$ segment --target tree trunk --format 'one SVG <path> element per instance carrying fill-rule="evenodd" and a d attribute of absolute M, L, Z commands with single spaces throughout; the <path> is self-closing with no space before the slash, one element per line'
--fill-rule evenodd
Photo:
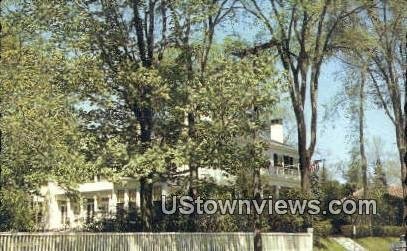
<path fill-rule="evenodd" d="M 404 155 L 404 160 L 401 160 L 402 165 L 402 169 L 403 171 L 404 169 L 404 175 L 403 172 L 402 170 L 402 174 L 403 176 L 402 181 L 403 195 L 404 201 L 403 220 L 403 225 L 405 228 L 405 232 L 406 242 L 407 240 L 407 174 L 406 170 L 407 162 L 407 153 L 405 150 Z M 407 125 L 405 129 L 406 135 L 407 133 Z M 406 100 L 405 109 L 407 108 L 407 102 Z M 404 181 L 403 179 L 404 177 Z"/>
<path fill-rule="evenodd" d="M 298 144 L 299 162 L 300 166 L 301 178 L 301 185 L 302 191 L 306 193 L 310 192 L 311 188 L 310 179 L 310 169 L 309 169 L 311 162 L 311 158 L 309 155 L 306 143 L 306 134 L 307 136 L 305 124 L 303 120 L 303 114 L 297 114 L 297 124 Z"/>
<path fill-rule="evenodd" d="M 365 153 L 364 138 L 364 101 L 365 97 L 364 93 L 365 77 L 363 72 L 361 75 L 360 83 L 359 98 L 359 144 L 361 160 L 362 173 L 363 189 L 364 189 L 363 194 L 363 199 L 367 198 L 368 187 L 367 174 L 367 162 Z"/>
<path fill-rule="evenodd" d="M 407 68 L 405 68 L 404 77 L 404 86 L 405 90 L 404 103 L 404 142 L 407 142 Z M 407 172 L 405 171 L 403 177 L 402 175 L 402 179 L 404 178 L 404 180 L 402 180 L 403 189 L 404 206 L 403 223 L 404 226 L 407 226 L 407 176 Z M 405 151 L 404 154 L 404 159 L 400 161 L 405 164 L 402 166 L 402 170 L 406 170 L 407 162 L 407 151 Z M 405 49 L 407 49 L 407 32 L 405 35 L 406 41 L 405 45 Z M 405 238 L 407 238 L 407 227 L 405 227 Z M 405 58 L 405 63 L 407 63 L 407 58 Z"/>
<path fill-rule="evenodd" d="M 406 124 L 404 118 L 403 120 L 399 119 L 395 115 L 395 121 L 397 144 L 398 151 L 399 155 L 400 165 L 401 181 L 403 193 L 404 202 L 403 219 L 403 224 L 406 228 L 406 234 L 407 232 L 407 179 L 407 175 L 405 157 L 406 153 L 405 144 L 406 131 L 405 133 L 406 128 Z M 402 116 L 406 116 L 405 112 Z M 406 104 L 404 106 L 406 109 Z"/>
<path fill-rule="evenodd" d="M 197 183 L 198 179 L 198 166 L 196 162 L 195 155 L 195 153 L 191 152 L 189 158 L 189 195 L 193 198 L 194 202 L 198 195 Z M 194 141 L 195 141 L 196 137 L 195 122 L 195 118 L 193 113 L 192 112 L 187 114 L 188 120 L 188 134 L 190 138 Z M 198 215 L 196 214 L 196 210 L 193 210 L 195 211 L 191 214 L 189 219 L 190 223 L 190 231 L 194 232 L 198 231 Z"/>
<path fill-rule="evenodd" d="M 196 199 L 198 195 L 197 186 L 198 172 L 198 168 L 194 154 L 192 153 L 190 156 L 189 168 L 189 172 L 190 176 L 189 175 L 190 187 L 190 195 L 195 199 Z M 195 119 L 194 114 L 192 113 L 188 113 L 188 132 L 189 136 L 192 140 L 196 138 Z"/>
<path fill-rule="evenodd" d="M 140 178 L 140 203 L 141 215 L 143 227 L 143 232 L 150 232 L 152 224 L 152 216 L 153 218 L 152 209 L 153 208 L 152 201 L 152 173 Z M 153 113 L 151 108 L 145 107 L 135 107 L 134 111 L 137 119 L 140 125 L 140 134 L 141 148 L 140 153 L 142 154 L 150 147 L 152 130 L 153 120 Z M 142 97 L 150 92 L 147 88 L 143 93 Z"/>
<path fill-rule="evenodd" d="M 143 231 L 144 232 L 151 232 L 152 230 L 152 206 L 153 208 L 152 201 L 152 186 L 151 177 L 141 177 L 140 180 L 140 193 L 141 215 Z"/>
<path fill-rule="evenodd" d="M 261 224 L 261 217 L 252 205 L 252 213 L 254 213 L 254 227 L 253 225 L 254 233 L 254 251 L 262 251 Z M 261 189 L 260 168 L 263 167 L 256 164 L 251 166 L 254 167 L 253 172 L 253 197 L 259 206 L 261 202 Z M 257 159 L 256 158 L 256 153 L 255 144 L 257 137 L 257 129 L 253 129 L 252 136 L 252 144 L 251 155 L 253 160 Z M 259 116 L 258 115 L 258 108 L 253 104 L 253 113 L 252 120 L 253 123 L 257 121 Z"/>
<path fill-rule="evenodd" d="M 3 137 L 2 130 L 0 127 L 0 155 L 1 157 L 3 153 L 2 149 L 3 151 Z M 2 192 L 2 186 L 3 188 L 2 179 L 2 165 L 0 165 L 0 195 Z M 0 119 L 2 119 L 2 115 L 0 112 Z"/>
<path fill-rule="evenodd" d="M 363 199 L 367 199 L 368 195 L 368 190 L 367 169 L 367 161 L 365 152 L 364 135 L 364 118 L 365 120 L 364 111 L 364 105 L 365 95 L 364 91 L 365 85 L 365 72 L 361 72 L 361 78 L 359 79 L 360 83 L 359 88 L 359 119 L 359 148 L 361 160 L 362 177 L 363 187 Z M 371 223 L 372 218 L 371 215 L 366 215 L 362 217 L 361 218 L 363 224 L 369 224 L 369 226 L 371 226 L 372 222 Z M 373 234 L 370 227 L 370 234 L 371 236 Z M 364 71 L 363 68 L 362 71 Z"/>
<path fill-rule="evenodd" d="M 262 249 L 261 227 L 261 219 L 259 214 L 254 210 L 254 251 L 261 251 Z M 260 190 L 261 192 L 260 173 L 260 169 L 259 167 L 255 167 L 255 169 L 253 173 L 253 187 L 254 189 L 253 194 L 254 198 L 258 205 L 260 205 L 261 201 L 261 197 Z"/>
<path fill-rule="evenodd" d="M 300 155 L 300 161 L 301 181 L 301 185 L 302 191 L 306 193 L 310 192 L 311 188 L 310 179 L 310 173 L 309 166 L 311 165 L 311 161 L 307 153 L 306 154 L 306 150 L 300 149 L 299 153 Z"/>

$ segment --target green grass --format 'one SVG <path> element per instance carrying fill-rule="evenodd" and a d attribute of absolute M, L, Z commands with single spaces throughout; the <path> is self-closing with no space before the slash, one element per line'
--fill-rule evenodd
<path fill-rule="evenodd" d="M 323 251 L 327 250 L 332 251 L 344 251 L 346 250 L 342 247 L 336 242 L 332 240 L 327 238 L 324 238 L 320 240 L 320 245 L 314 247 L 314 250 L 317 251 Z"/>
<path fill-rule="evenodd" d="M 392 243 L 396 242 L 400 239 L 399 238 L 391 237 L 364 237 L 366 238 L 362 238 L 356 239 L 356 241 L 368 250 L 371 251 L 380 251 L 389 250 Z"/>

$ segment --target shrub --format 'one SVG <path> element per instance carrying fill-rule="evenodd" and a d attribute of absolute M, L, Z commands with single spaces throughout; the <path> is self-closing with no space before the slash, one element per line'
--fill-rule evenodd
<path fill-rule="evenodd" d="M 369 226 L 363 225 L 358 225 L 360 226 L 356 226 L 356 237 L 364 237 L 371 236 L 371 230 Z M 354 237 L 353 232 L 353 225 L 343 225 L 345 226 L 341 226 L 341 231 L 344 236 L 349 237 Z"/>
<path fill-rule="evenodd" d="M 404 234 L 404 228 L 400 226 L 380 226 L 378 227 L 374 227 L 373 230 L 374 235 L 380 236 L 391 237 L 398 237 L 402 234 Z M 383 235 L 378 235 L 375 231 L 376 228 L 378 228 L 382 230 L 381 233 Z"/>
<path fill-rule="evenodd" d="M 402 233 L 403 235 L 403 228 L 399 226 L 372 226 L 372 227 L 365 225 L 358 225 L 360 226 L 356 226 L 356 238 L 371 236 L 395 237 L 399 237 Z M 341 231 L 344 236 L 349 237 L 353 237 L 353 225 L 345 225 L 341 227 Z"/>
<path fill-rule="evenodd" d="M 267 226 L 266 230 L 270 232 L 301 232 L 305 230 L 304 223 L 304 219 L 300 216 L 302 215 L 295 215 L 287 214 L 283 215 L 273 214 L 265 217 L 267 217 L 267 218 L 265 222 Z"/>
<path fill-rule="evenodd" d="M 130 211 L 122 209 L 118 209 L 117 214 L 111 214 L 107 215 L 102 218 L 85 224 L 84 227 L 84 231 L 95 232 L 138 232 L 142 230 L 141 222 L 141 218 L 138 212 L 132 210 Z"/>
<path fill-rule="evenodd" d="M 326 221 L 320 221 L 314 222 L 313 226 L 314 230 L 314 235 L 318 238 L 325 238 L 328 236 L 332 233 L 332 227 L 333 229 L 331 222 L 328 220 L 324 220 Z"/>
<path fill-rule="evenodd" d="M 0 231 L 30 231 L 34 229 L 34 216 L 33 212 L 30 207 L 32 200 L 30 196 L 24 192 L 19 190 L 12 189 L 0 191 Z"/>

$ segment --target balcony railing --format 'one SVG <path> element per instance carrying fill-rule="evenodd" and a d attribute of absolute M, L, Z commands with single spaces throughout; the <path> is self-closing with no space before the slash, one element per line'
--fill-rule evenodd
<path fill-rule="evenodd" d="M 276 176 L 294 179 L 300 179 L 299 163 L 294 165 L 280 165 L 270 166 L 266 171 L 265 169 L 265 173 L 271 176 Z"/>

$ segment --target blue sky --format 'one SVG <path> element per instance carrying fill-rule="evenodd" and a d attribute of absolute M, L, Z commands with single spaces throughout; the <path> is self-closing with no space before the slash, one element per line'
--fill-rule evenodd
<path fill-rule="evenodd" d="M 317 151 L 321 153 L 321 157 L 326 158 L 327 166 L 332 170 L 334 163 L 348 160 L 348 155 L 351 145 L 346 138 L 346 135 L 349 134 L 349 120 L 342 115 L 335 118 L 335 122 L 329 121 L 323 121 L 319 120 Z M 368 103 L 366 106 L 366 111 L 365 130 L 367 147 L 369 148 L 369 142 L 375 137 L 380 137 L 382 141 L 382 149 L 383 153 L 390 155 L 397 159 L 397 152 L 395 130 L 392 123 L 385 114 L 383 110 L 376 107 Z M 342 69 L 339 62 L 332 60 L 323 67 L 320 80 L 319 99 L 319 118 L 321 119 L 324 109 L 323 104 L 329 103 L 340 90 L 342 84 L 340 79 L 337 78 L 338 72 Z"/>

